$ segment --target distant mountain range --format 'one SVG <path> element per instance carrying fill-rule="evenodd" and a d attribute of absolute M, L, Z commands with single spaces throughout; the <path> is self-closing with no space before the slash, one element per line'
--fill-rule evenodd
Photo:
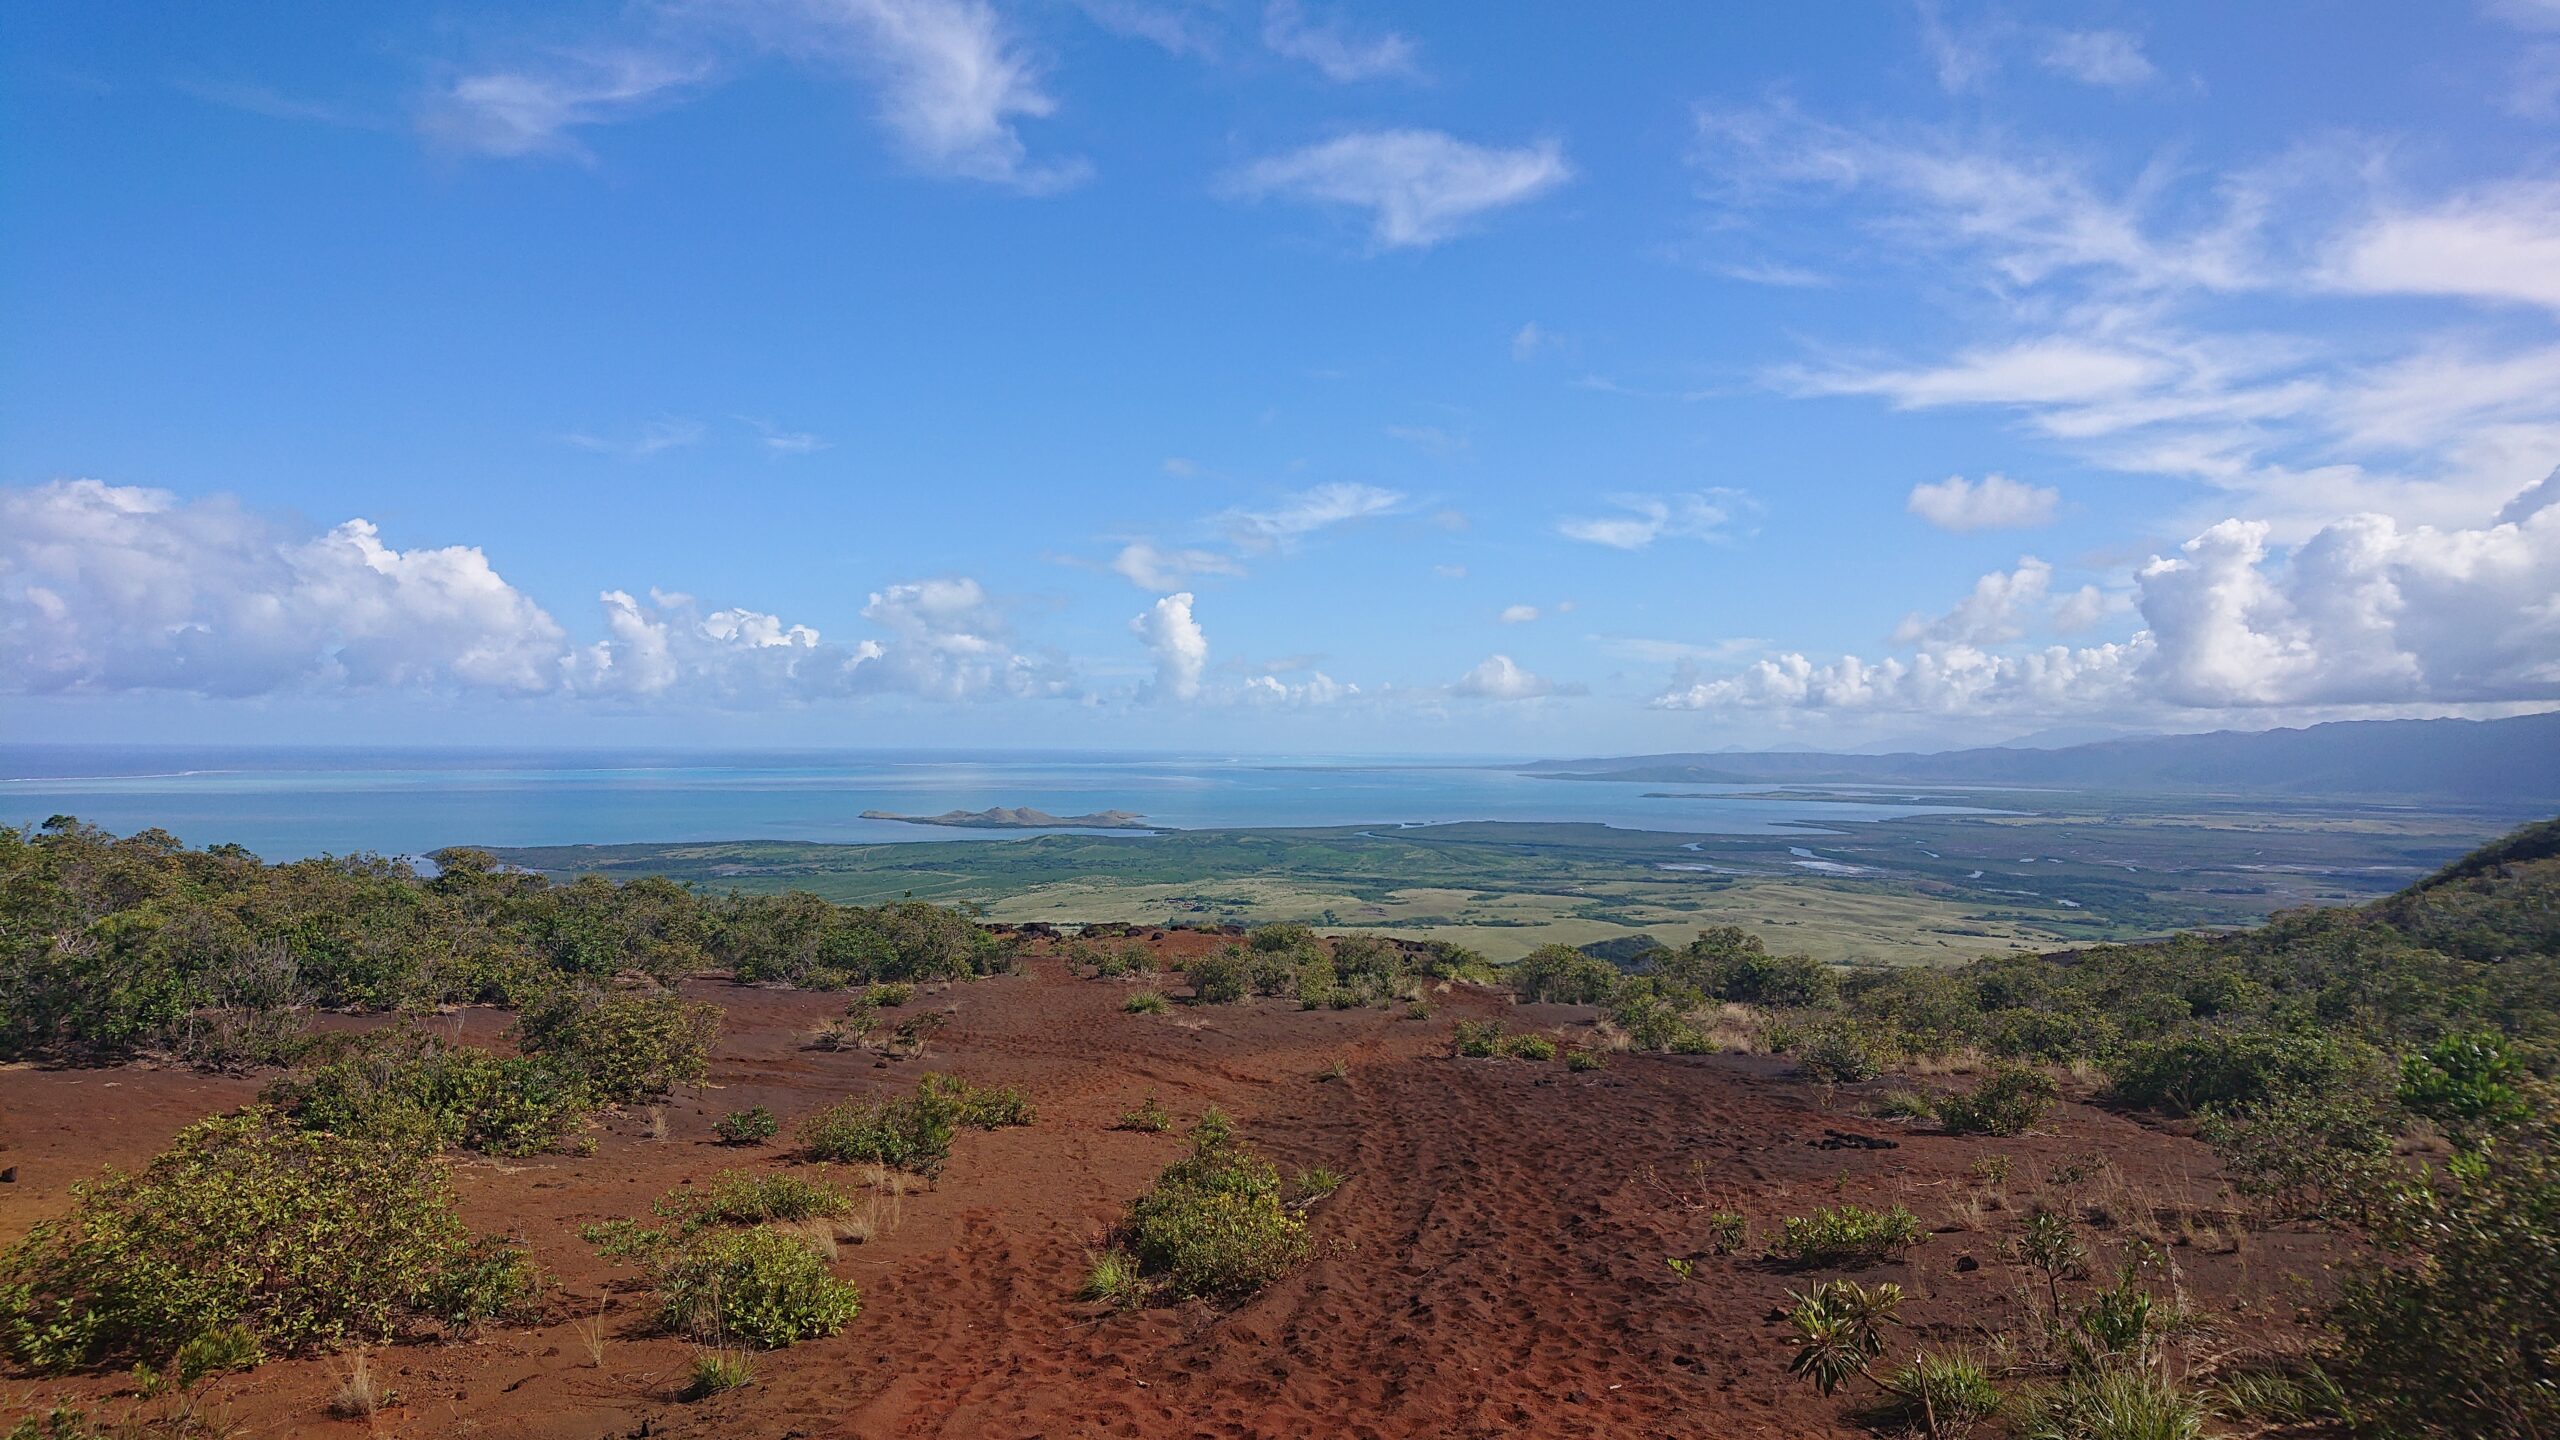
<path fill-rule="evenodd" d="M 1691 753 L 1537 762 L 1522 771 L 1548 778 L 1703 784 L 1804 783 L 2006 785 L 2102 790 L 2224 792 L 2388 799 L 2448 800 L 2522 810 L 2560 806 L 2560 711 L 2496 720 L 2349 721 L 2294 729 L 2123 739 L 2045 749 L 2006 747 L 1878 755 L 1787 752 Z"/>

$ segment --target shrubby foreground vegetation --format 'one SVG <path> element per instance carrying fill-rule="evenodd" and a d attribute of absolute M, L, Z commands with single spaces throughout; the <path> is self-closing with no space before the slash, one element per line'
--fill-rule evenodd
<path fill-rule="evenodd" d="M 916 902 L 841 907 L 808 895 L 701 895 L 664 879 L 554 883 L 540 875 L 502 869 L 484 851 L 444 850 L 430 879 L 401 862 L 365 855 L 267 865 L 236 845 L 190 850 L 160 830 L 118 838 L 63 816 L 29 832 L 0 826 L 0 1057 L 110 1062 L 153 1051 L 213 1067 L 291 1062 L 301 1051 L 312 1009 L 415 1012 L 460 1002 L 523 1008 L 526 1034 L 579 1050 L 601 1097 L 614 1100 L 688 1079 L 687 1075 L 614 1069 L 630 1024 L 660 1024 L 666 1017 L 597 1012 L 573 998 L 580 989 L 622 981 L 667 987 L 703 969 L 726 968 L 743 981 L 834 988 L 879 981 L 960 979 L 1009 966 L 1009 946 L 954 909 Z"/>
<path fill-rule="evenodd" d="M 506 1157 L 587 1150 L 596 1113 L 703 1081 L 721 1009 L 677 994 L 677 981 L 719 967 L 743 981 L 826 987 L 879 984 L 865 998 L 902 1004 L 914 980 L 969 978 L 1008 967 L 1011 950 L 964 914 L 929 904 L 840 907 L 803 895 L 705 897 L 659 880 L 555 884 L 464 849 L 441 852 L 434 876 L 369 855 L 271 866 L 235 846 L 190 851 L 158 830 L 119 838 L 60 816 L 31 832 L 0 827 L 0 1059 L 100 1065 L 149 1054 L 219 1069 L 288 1065 L 250 1109 L 197 1123 L 138 1176 L 111 1172 L 75 1188 L 72 1208 L 0 1255 L 0 1356 L 37 1371 L 128 1361 L 185 1375 L 254 1364 L 264 1357 L 467 1326 L 525 1304 L 539 1280 L 520 1247 L 465 1231 L 438 1155 L 453 1148 Z M 859 1310 L 854 1290 L 829 1276 L 807 1237 L 727 1222 L 810 1203 L 789 1177 L 714 1186 L 707 1211 L 680 1216 L 653 1267 L 670 1326 L 723 1343 L 775 1345 L 837 1329 Z M 954 1126 L 1028 1123 L 1024 1098 L 929 1076 L 915 1097 L 866 1110 L 870 1132 L 837 1145 L 892 1165 L 937 1166 Z M 457 1002 L 515 1008 L 514 1056 L 444 1040 L 419 1017 Z M 322 1011 L 400 1014 L 389 1026 L 321 1034 L 311 1022 Z M 779 1131 L 772 1115 L 744 1111 L 723 1122 L 722 1139 L 756 1144 Z"/>
<path fill-rule="evenodd" d="M 2560 1061 L 2560 820 L 2527 827 L 2397 894 L 2364 907 L 2284 913 L 2260 930 L 1839 978 L 1805 958 L 1769 955 L 1757 937 L 1728 927 L 1615 964 L 1557 946 L 1532 954 L 1510 976 L 1520 998 L 1599 1005 L 1624 1045 L 1673 1053 L 1759 1047 L 1789 1052 L 1818 1083 L 1852 1083 L 1956 1055 L 1987 1063 L 1989 1074 L 1966 1093 L 1886 1092 L 1877 1113 L 1938 1122 L 1950 1134 L 2011 1135 L 2033 1128 L 2059 1093 L 2047 1065 L 2100 1076 L 2102 1100 L 2193 1122 L 2222 1153 L 2231 1185 L 2267 1219 L 2315 1220 L 2346 1231 L 2356 1255 L 2314 1360 L 2296 1372 L 2234 1376 L 2219 1405 L 2258 1422 L 2331 1419 L 2370 1436 L 2560 1435 L 2560 1108 L 2550 1076 Z M 2056 1439 L 2203 1434 L 2207 1398 L 2185 1391 L 2140 1322 L 2154 1303 L 2131 1271 L 2072 1311 L 2060 1282 L 2087 1259 L 2063 1216 L 2031 1216 L 2019 1261 L 2042 1274 L 2051 1298 L 2036 1343 L 2061 1375 L 2029 1387 L 2018 1408 L 2024 1433 Z M 1879 1370 L 1899 1291 L 1828 1280 L 1798 1298 L 1798 1370 L 1829 1393 L 1856 1376 L 1873 1382 L 1892 1421 L 1931 1435 L 1964 1433 L 1998 1409 L 1996 1389 L 1979 1359 L 1922 1353 L 1897 1370 Z M 1836 1266 L 1877 1259 L 1871 1236 L 1917 1237 L 1868 1215 L 1833 1210 L 1791 1221 L 1774 1250 L 1794 1263 Z"/>

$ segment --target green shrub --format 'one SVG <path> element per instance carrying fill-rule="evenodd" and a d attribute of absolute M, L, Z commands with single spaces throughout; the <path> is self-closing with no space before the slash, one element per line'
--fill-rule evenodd
<path fill-rule="evenodd" d="M 1244 958 L 1231 946 L 1217 952 L 1196 958 L 1186 967 L 1185 976 L 1197 1002 L 1207 1004 L 1236 1003 L 1246 998 L 1249 988 Z"/>
<path fill-rule="evenodd" d="M 1505 1027 L 1501 1021 L 1483 1021 L 1461 1020 L 1454 1026 L 1452 1042 L 1455 1055 L 1468 1058 L 1487 1058 L 1502 1053 Z"/>
<path fill-rule="evenodd" d="M 1879 1046 L 1863 1027 L 1849 1021 L 1833 1021 L 1818 1026 L 1803 1034 L 1793 1049 L 1796 1059 L 1807 1075 L 1823 1083 L 1855 1083 L 1873 1079 L 1882 1073 L 1883 1063 Z"/>
<path fill-rule="evenodd" d="M 1595 1049 L 1580 1048 L 1569 1051 L 1564 1057 L 1567 1070 L 1575 1072 L 1591 1072 L 1605 1068 L 1607 1061 L 1605 1052 Z"/>
<path fill-rule="evenodd" d="M 1749 1222 L 1742 1213 L 1731 1211 L 1718 1211 L 1710 1215 L 1708 1221 L 1708 1248 L 1714 1255 L 1725 1256 L 1739 1254 L 1749 1247 Z"/>
<path fill-rule="evenodd" d="M 2224 1030 L 2203 1032 L 2134 1046 L 2116 1067 L 2112 1079 L 2112 1092 L 2122 1103 L 2177 1114 L 2262 1100 L 2279 1091 L 2311 1093 L 2360 1086 L 2373 1063 L 2370 1049 L 2332 1036 Z"/>
<path fill-rule="evenodd" d="M 2533 1106 L 2522 1088 L 2531 1079 L 2522 1061 L 2496 1032 L 2476 1031 L 2446 1036 L 2425 1051 L 2404 1057 L 2397 1094 L 2400 1104 L 2414 1114 L 2425 1117 L 2459 1138 L 2476 1138 L 2522 1122 L 2533 1114 Z"/>
<path fill-rule="evenodd" d="M 935 1177 L 947 1161 L 958 1124 L 955 1108 L 930 1096 L 921 1095 L 871 1102 L 846 1101 L 818 1110 L 803 1120 L 795 1135 L 809 1159 L 842 1163 L 868 1163 Z"/>
<path fill-rule="evenodd" d="M 243 1327 L 270 1351 L 291 1352 L 351 1339 L 380 1340 L 419 1318 L 465 1323 L 516 1302 L 531 1278 L 519 1255 L 502 1247 L 477 1247 L 458 1217 L 450 1184 L 431 1158 L 417 1149 L 290 1126 L 269 1110 L 255 1109 L 194 1124 L 137 1176 L 113 1171 L 75 1186 L 69 1214 L 39 1223 L 0 1259 L 0 1350 L 36 1369 L 56 1369 L 109 1360 L 166 1357 L 191 1340 L 226 1327 Z"/>
<path fill-rule="evenodd" d="M 1873 1111 L 1879 1118 L 1925 1120 L 1935 1118 L 1938 1112 L 1939 1099 L 1923 1092 L 1904 1090 L 1892 1090 L 1879 1095 L 1874 1102 Z"/>
<path fill-rule="evenodd" d="M 614 991 L 592 985 L 557 987 L 521 1012 L 516 1033 L 525 1054 L 555 1061 L 567 1074 L 582 1080 L 604 1101 L 626 1103 L 701 1081 L 707 1073 L 709 1047 L 719 1028 L 720 1008 L 707 1002 L 688 1002 L 669 991 Z"/>
<path fill-rule="evenodd" d="M 1937 1103 L 1938 1117 L 1949 1133 L 1961 1135 L 1980 1134 L 2007 1138 L 2023 1134 L 2045 1116 L 2059 1094 L 2054 1081 L 2040 1071 L 2003 1063 L 1969 1093 L 1949 1096 Z"/>
<path fill-rule="evenodd" d="M 1225 1117 L 1212 1109 L 1193 1130 L 1191 1149 L 1130 1205 L 1122 1228 L 1130 1252 L 1174 1294 L 1233 1300 L 1261 1289 L 1304 1258 L 1308 1245 L 1305 1222 L 1284 1204 L 1278 1172 L 1235 1139 Z"/>
<path fill-rule="evenodd" d="M 1540 947 L 1511 967 L 1506 976 L 1522 1001 L 1579 1004 L 1604 1004 L 1619 982 L 1620 974 L 1614 965 L 1558 943 Z"/>
<path fill-rule="evenodd" d="M 2396 1208 L 2378 1218 L 2383 1255 L 2356 1268 L 2332 1317 L 2341 1342 L 2333 1373 L 2361 1430 L 2387 1435 L 2532 1436 L 2560 1434 L 2560 1121 L 2549 1119 L 2480 1153 L 2456 1155 L 2436 1186 L 2406 1188 Z"/>
<path fill-rule="evenodd" d="M 1808 1216 L 1785 1218 L 1781 1236 L 1771 1245 L 1770 1254 L 1781 1261 L 1804 1267 L 1836 1267 L 1873 1264 L 1888 1259 L 1919 1243 L 1923 1235 L 1917 1217 L 1899 1204 L 1881 1212 L 1846 1203 L 1821 1209 Z"/>
<path fill-rule="evenodd" d="M 260 1098 L 305 1127 L 402 1143 L 423 1143 L 436 1148 L 459 1147 L 505 1158 L 579 1149 L 595 1105 L 586 1085 L 543 1058 L 500 1058 L 469 1047 L 448 1045 L 411 1027 L 401 1026 L 335 1044 L 333 1058 L 270 1083 Z"/>
<path fill-rule="evenodd" d="M 1011 1087 L 981 1089 L 955 1077 L 927 1073 L 910 1096 L 871 1102 L 844 1101 L 816 1112 L 803 1121 L 796 1135 L 805 1153 L 814 1160 L 876 1164 L 929 1176 L 939 1175 L 958 1128 L 992 1129 L 1032 1124 L 1036 1112 L 1021 1090 Z"/>
<path fill-rule="evenodd" d="M 658 1215 L 679 1221 L 690 1230 L 722 1224 L 747 1225 L 837 1217 L 851 1212 L 852 1200 L 844 1191 L 825 1181 L 787 1172 L 763 1173 L 725 1169 L 704 1185 L 671 1192 L 652 1207 Z"/>
<path fill-rule="evenodd" d="M 911 1002 L 915 993 L 915 985 L 907 982 L 880 982 L 872 985 L 867 992 L 867 999 L 872 1006 L 880 1008 L 894 1008 L 903 1006 Z"/>
<path fill-rule="evenodd" d="M 1303 924 L 1287 923 L 1273 923 L 1255 927 L 1247 934 L 1247 947 L 1254 952 L 1277 954 L 1306 951 L 1316 947 L 1319 939 L 1313 929 Z"/>
<path fill-rule="evenodd" d="M 1557 1052 L 1556 1044 L 1546 1036 L 1530 1033 L 1522 1033 L 1506 1037 L 1502 1043 L 1501 1052 L 1512 1057 L 1541 1062 L 1554 1060 Z"/>
<path fill-rule="evenodd" d="M 2234 1189 L 2284 1216 L 2326 1216 L 2342 1221 L 2366 1219 L 2391 1199 L 2404 1177 L 2391 1152 L 2398 1124 L 2373 1097 L 2354 1090 L 2300 1091 L 2286 1088 L 2253 1102 L 2217 1107 L 2206 1112 L 2203 1134 L 2219 1153 Z"/>
<path fill-rule="evenodd" d="M 711 1344 L 745 1343 L 772 1349 L 836 1332 L 860 1313 L 858 1288 L 831 1275 L 817 1252 L 804 1239 L 771 1229 L 713 1230 L 697 1238 L 663 1268 L 657 1278 L 661 1322 L 668 1328 Z"/>
<path fill-rule="evenodd" d="M 760 1145 L 779 1134 L 779 1123 L 772 1111 L 763 1105 L 726 1113 L 715 1123 L 714 1132 L 720 1143 L 731 1146 L 745 1146 Z"/>
<path fill-rule="evenodd" d="M 1165 1012 L 1170 1006 L 1164 996 L 1153 991 L 1141 991 L 1131 994 L 1121 1006 L 1125 1012 L 1135 1014 L 1152 1014 Z"/>
<path fill-rule="evenodd" d="M 1160 1133 L 1170 1129 L 1175 1121 L 1172 1112 L 1163 1105 L 1152 1090 L 1141 1105 L 1122 1113 L 1115 1128 L 1150 1133 Z"/>
<path fill-rule="evenodd" d="M 988 1130 L 1028 1126 L 1036 1122 L 1036 1109 L 1019 1087 L 977 1087 L 957 1077 L 930 1072 L 919 1079 L 918 1094 L 933 1097 L 952 1105 L 958 1123 L 969 1128 Z"/>

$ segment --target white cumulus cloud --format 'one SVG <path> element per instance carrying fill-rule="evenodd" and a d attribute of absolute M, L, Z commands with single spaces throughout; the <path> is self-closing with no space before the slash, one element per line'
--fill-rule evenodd
<path fill-rule="evenodd" d="M 1176 588 L 1192 578 L 1200 575 L 1242 576 L 1243 567 L 1230 557 L 1212 551 L 1194 548 L 1166 549 L 1144 540 L 1126 543 L 1109 564 L 1111 569 L 1142 589 L 1161 592 Z"/>
<path fill-rule="evenodd" d="M 1501 701 L 1526 700 L 1564 693 L 1554 682 L 1530 672 L 1505 654 L 1494 654 L 1485 659 L 1449 688 L 1453 695 Z"/>
<path fill-rule="evenodd" d="M 1200 694 L 1208 657 L 1208 641 L 1193 612 L 1194 596 L 1188 591 L 1162 597 L 1130 622 L 1130 629 L 1148 647 L 1156 664 L 1156 677 L 1150 693 L 1156 699 L 1195 700 Z"/>
<path fill-rule="evenodd" d="M 2052 522 L 2059 499 L 2058 490 L 2015 481 L 1995 472 L 1976 483 L 1957 475 L 1941 481 L 1915 484 L 1907 499 L 1907 511 L 1940 528 L 1955 531 L 2039 527 Z"/>
<path fill-rule="evenodd" d="M 0 491 L 0 621 L 11 688 L 43 691 L 165 689 L 244 696 L 303 686 L 448 687 L 531 694 L 559 686 L 565 632 L 538 604 L 506 582 L 477 547 L 394 550 L 368 521 L 357 518 L 314 536 L 281 526 L 222 500 L 186 502 L 167 492 L 82 479 Z"/>

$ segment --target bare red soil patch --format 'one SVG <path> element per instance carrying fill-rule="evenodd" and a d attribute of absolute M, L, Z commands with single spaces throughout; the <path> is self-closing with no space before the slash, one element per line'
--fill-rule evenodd
<path fill-rule="evenodd" d="M 471 1224 L 521 1236 L 550 1275 L 549 1323 L 376 1352 L 372 1368 L 398 1399 L 368 1425 L 327 1416 L 342 1361 L 289 1359 L 213 1383 L 210 1403 L 252 1435 L 603 1436 L 1787 1436 L 1854 1434 L 1839 1405 L 1788 1379 L 1781 1305 L 1810 1281 L 1757 1257 L 1706 1254 L 1710 1211 L 1741 1211 L 1764 1240 L 1785 1216 L 1833 1203 L 1907 1204 L 1939 1232 L 1904 1261 L 1862 1273 L 1906 1285 L 1917 1337 L 1960 1342 L 2020 1322 L 2020 1274 L 1999 1252 L 2032 1195 L 2086 1216 L 2101 1265 L 2136 1232 L 2161 1241 L 2187 1305 L 2254 1335 L 2287 1327 L 2293 1314 L 2249 1313 L 2237 1295 L 2289 1295 L 2277 1275 L 2318 1272 L 2320 1240 L 2241 1228 L 2219 1206 L 2212 1154 L 2199 1143 L 2075 1102 L 2017 1141 L 1949 1138 L 1866 1118 L 1855 1094 L 1825 1095 L 1774 1060 L 1614 1055 L 1605 1070 L 1448 1056 L 1450 1019 L 1491 1014 L 1574 1033 L 1589 1011 L 1519 1006 L 1465 987 L 1436 998 L 1428 1020 L 1382 1010 L 1302 1011 L 1280 1000 L 1131 1016 L 1119 1006 L 1143 982 L 1076 980 L 1045 958 L 1022 975 L 924 991 L 909 1008 L 951 1012 L 922 1062 L 802 1048 L 844 997 L 696 984 L 729 1010 L 708 1088 L 666 1106 L 662 1142 L 639 1113 L 612 1119 L 594 1156 L 454 1162 Z M 652 1331 L 647 1291 L 577 1238 L 584 1223 L 645 1214 L 652 1198 L 730 1166 L 787 1167 L 783 1147 L 736 1151 L 712 1143 L 718 1115 L 759 1103 L 791 1121 L 836 1098 L 907 1090 L 927 1067 L 1027 1090 L 1040 1109 L 1032 1128 L 962 1135 L 938 1184 L 896 1200 L 869 1241 L 844 1246 L 836 1270 L 863 1288 L 864 1314 L 841 1336 L 759 1356 L 752 1386 L 696 1404 L 677 1400 L 694 1347 Z M 1074 1299 L 1088 1257 L 1125 1205 L 1181 1149 L 1182 1137 L 1111 1128 L 1151 1092 L 1185 1121 L 1216 1104 L 1286 1170 L 1323 1165 L 1349 1178 L 1312 1212 L 1317 1259 L 1231 1313 L 1198 1304 L 1114 1314 Z M 105 1163 L 140 1165 L 188 1121 L 249 1099 L 255 1082 L 134 1069 L 0 1072 L 0 1162 L 19 1171 L 0 1191 L 0 1238 L 64 1208 L 68 1184 Z M 128 1376 L 0 1379 L 1 1419 L 65 1400 L 110 1415 L 132 1402 Z M 482 1011 L 450 1021 L 474 1041 L 495 1040 L 507 1017 Z M 1990 1155 L 2010 1156 L 2011 1177 L 1990 1194 L 1974 1171 Z"/>

